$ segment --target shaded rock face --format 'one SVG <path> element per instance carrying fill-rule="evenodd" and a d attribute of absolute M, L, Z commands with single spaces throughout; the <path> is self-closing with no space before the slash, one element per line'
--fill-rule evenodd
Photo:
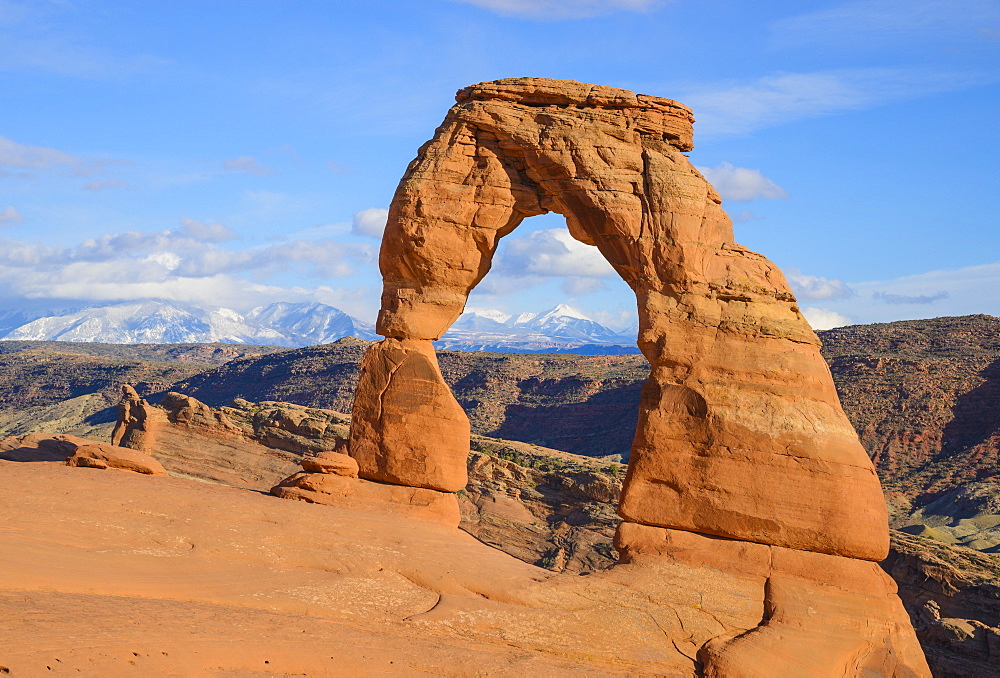
<path fill-rule="evenodd" d="M 716 565 L 761 594 L 764 603 L 759 624 L 751 631 L 717 635 L 693 647 L 707 675 L 928 675 L 927 667 L 894 586 L 871 561 L 883 559 L 888 551 L 887 511 L 875 471 L 839 403 L 830 372 L 782 274 L 771 262 L 737 244 L 717 193 L 688 161 L 693 121 L 689 110 L 673 101 L 578 82 L 523 78 L 484 83 L 463 89 L 445 121 L 407 169 L 392 202 L 379 258 L 384 285 L 377 332 L 387 338 L 370 347 L 364 359 L 352 412 L 350 449 L 364 478 L 450 492 L 464 486 L 469 424 L 443 380 L 432 345 L 462 313 L 469 294 L 488 272 L 500 238 L 512 232 L 524 218 L 552 211 L 564 215 L 573 238 L 596 247 L 636 293 L 639 315 L 639 347 L 651 365 L 618 512 L 624 519 L 614 542 L 626 565 L 653 560 Z"/>

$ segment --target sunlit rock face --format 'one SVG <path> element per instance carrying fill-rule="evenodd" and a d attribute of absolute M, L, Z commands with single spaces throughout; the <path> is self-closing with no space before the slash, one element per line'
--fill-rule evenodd
<path fill-rule="evenodd" d="M 362 478 L 449 492 L 464 486 L 469 424 L 444 383 L 431 346 L 461 314 L 470 292 L 488 272 L 500 238 L 512 232 L 524 218 L 549 212 L 562 213 L 573 238 L 596 247 L 637 294 L 640 348 L 651 364 L 619 511 L 626 521 L 616 546 L 632 562 L 650 557 L 710 562 L 733 541 L 754 543 L 769 607 L 754 636 L 718 638 L 700 649 L 709 675 L 735 675 L 730 667 L 779 654 L 776 641 L 794 626 L 802 652 L 763 676 L 795 671 L 796 661 L 808 662 L 808 637 L 822 633 L 823 622 L 809 611 L 810 599 L 843 622 L 843 636 L 810 666 L 822 675 L 854 675 L 848 667 L 893 675 L 897 660 L 919 674 L 927 670 L 899 601 L 868 565 L 854 589 L 839 586 L 851 576 L 817 581 L 808 563 L 853 573 L 854 563 L 884 559 L 888 548 L 887 516 L 881 488 L 872 465 L 842 410 L 817 338 L 801 313 L 781 272 L 769 260 L 737 244 L 718 194 L 683 154 L 693 146 L 692 111 L 675 101 L 574 81 L 522 78 L 483 83 L 462 89 L 444 121 L 405 172 L 393 200 L 379 258 L 385 286 L 376 331 L 385 337 L 366 356 L 354 405 L 350 452 L 358 461 Z M 649 554 L 649 534 L 629 526 L 705 535 L 695 548 L 668 546 Z M 793 552 L 795 566 L 776 565 L 775 548 Z M 866 623 L 865 599 L 885 626 Z M 902 642 L 914 651 L 893 654 Z"/>

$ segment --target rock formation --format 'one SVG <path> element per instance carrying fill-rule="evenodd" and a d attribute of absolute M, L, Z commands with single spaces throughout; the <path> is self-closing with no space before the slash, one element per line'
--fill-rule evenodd
<path fill-rule="evenodd" d="M 71 455 L 66 459 L 66 465 L 102 469 L 117 469 L 149 475 L 167 475 L 166 471 L 160 463 L 151 456 L 128 448 L 102 443 L 92 443 L 77 447 Z"/>
<path fill-rule="evenodd" d="M 149 450 L 153 448 L 156 442 L 156 435 L 158 430 L 166 420 L 162 411 L 155 408 L 151 408 L 145 399 L 140 398 L 133 386 L 124 383 L 122 387 L 122 396 L 118 406 L 118 420 L 112 433 L 111 441 L 113 445 L 142 450 Z"/>
<path fill-rule="evenodd" d="M 64 462 L 69 466 L 130 471 L 142 474 L 162 476 L 167 474 L 161 463 L 149 455 L 136 450 L 69 435 L 59 434 L 33 433 L 22 436 L 12 436 L 0 441 L 0 459 L 15 461 L 41 461 Z"/>
<path fill-rule="evenodd" d="M 441 377 L 432 345 L 460 315 L 470 292 L 488 272 L 499 241 L 527 217 L 552 211 L 564 215 L 573 238 L 596 246 L 637 295 L 640 349 L 651 364 L 619 511 L 626 521 L 618 531 L 617 546 L 627 562 L 639 554 L 663 559 L 694 558 L 694 563 L 721 563 L 733 578 L 748 577 L 763 589 L 764 609 L 758 627 L 705 641 L 698 650 L 707 675 L 852 675 L 866 670 L 883 675 L 927 675 L 926 665 L 898 599 L 873 565 L 888 552 L 887 513 L 876 473 L 839 403 L 830 372 L 782 274 L 769 260 L 736 244 L 719 196 L 683 154 L 692 148 L 692 112 L 674 101 L 570 81 L 523 78 L 478 84 L 459 91 L 456 104 L 404 174 L 391 205 L 379 259 L 384 285 L 377 331 L 386 338 L 371 347 L 364 359 L 354 404 L 350 446 L 363 478 L 445 492 L 464 486 L 469 423 Z"/>

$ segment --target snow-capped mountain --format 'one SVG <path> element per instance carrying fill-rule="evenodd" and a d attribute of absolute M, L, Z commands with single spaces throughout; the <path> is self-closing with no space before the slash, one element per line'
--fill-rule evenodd
<path fill-rule="evenodd" d="M 38 318 L 9 331 L 0 338 L 11 340 L 44 340 L 116 343 L 207 343 L 212 342 L 257 344 L 295 347 L 332 341 L 347 335 L 374 338 L 369 325 L 348 316 L 336 308 L 316 303 L 278 303 L 255 309 L 245 316 L 231 309 L 153 300 L 147 300 L 87 308 L 75 312 Z"/>
<path fill-rule="evenodd" d="M 437 344 L 438 349 L 473 350 L 541 352 L 629 353 L 637 351 L 633 338 L 625 337 L 565 304 L 560 304 L 544 313 L 524 313 L 513 315 L 496 310 L 471 307 L 466 310 Z"/>
<path fill-rule="evenodd" d="M 302 346 L 328 343 L 345 336 L 352 336 L 365 339 L 376 339 L 372 325 L 361 321 L 331 306 L 320 303 L 296 303 L 278 302 L 267 306 L 255 308 L 246 315 L 246 321 L 258 326 L 276 329 L 297 346 Z"/>
<path fill-rule="evenodd" d="M 547 312 L 538 314 L 522 314 L 514 319 L 512 327 L 523 327 L 543 335 L 555 338 L 592 343 L 615 342 L 620 338 L 616 332 L 594 321 L 582 313 L 564 304 L 560 304 Z"/>
<path fill-rule="evenodd" d="M 245 314 L 227 308 L 154 300 L 142 300 L 84 308 L 70 308 L 39 317 L 39 311 L 0 311 L 0 339 L 119 343 L 240 343 L 298 347 L 332 342 L 346 335 L 365 339 L 377 339 L 372 326 L 325 304 L 308 302 L 298 303 L 280 302 L 256 308 Z M 615 332 L 565 304 L 561 304 L 545 312 L 512 314 L 490 309 L 469 307 L 437 345 L 441 349 L 518 352 L 636 353 L 634 330 L 629 337 Z"/>

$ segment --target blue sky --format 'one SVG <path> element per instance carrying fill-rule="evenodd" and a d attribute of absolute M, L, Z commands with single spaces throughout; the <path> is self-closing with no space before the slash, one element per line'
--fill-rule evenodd
<path fill-rule="evenodd" d="M 877 0 L 745 3 L 734 0 L 515 0 L 115 2 L 94 0 L 0 1 L 0 79 L 5 97 L 0 113 L 0 309 L 159 298 L 248 308 L 275 300 L 321 300 L 367 320 L 377 312 L 380 283 L 375 264 L 381 220 L 404 167 L 441 121 L 459 87 L 513 75 L 569 78 L 673 98 L 693 107 L 697 121 L 693 161 L 717 185 L 734 220 L 737 240 L 781 265 L 815 327 L 972 313 L 1000 314 L 1000 133 L 1000 3 L 996 0 Z M 560 216 L 530 218 L 509 237 L 470 305 L 535 312 L 565 301 L 613 327 L 625 327 L 634 319 L 634 298 L 591 248 L 568 239 Z"/>

